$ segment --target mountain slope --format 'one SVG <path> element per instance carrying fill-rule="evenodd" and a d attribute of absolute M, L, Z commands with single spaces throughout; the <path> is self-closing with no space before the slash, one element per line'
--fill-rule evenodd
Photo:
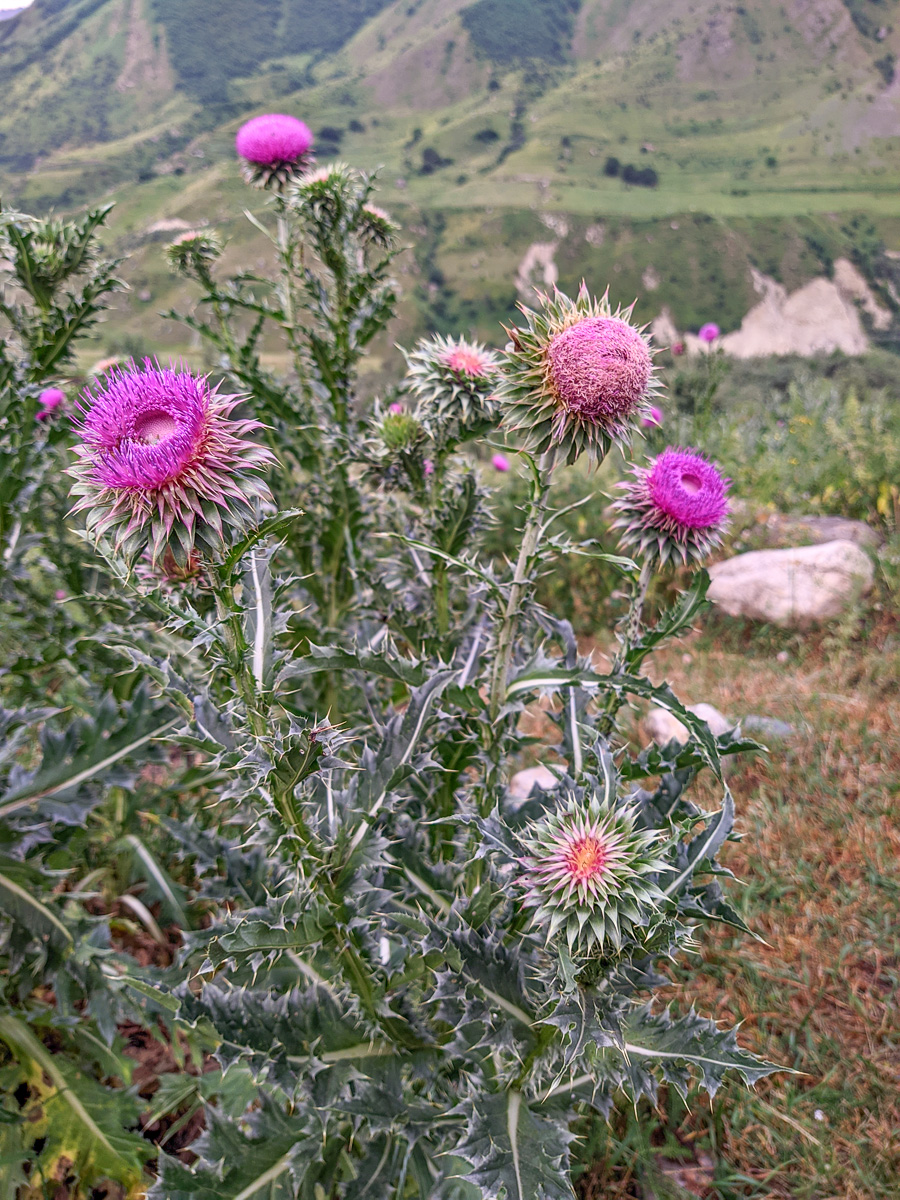
<path fill-rule="evenodd" d="M 247 115 L 268 109 L 297 112 L 317 131 L 319 153 L 382 169 L 383 199 L 413 227 L 421 245 L 409 270 L 403 322 L 410 331 L 428 324 L 488 331 L 510 313 L 523 280 L 612 282 L 649 317 L 667 306 L 682 327 L 714 313 L 732 328 L 755 301 L 753 268 L 792 288 L 829 269 L 834 257 L 852 256 L 890 305 L 892 278 L 882 247 L 900 249 L 900 79 L 894 67 L 900 35 L 899 0 L 488 0 L 221 0 L 211 21 L 208 0 L 37 0 L 31 9 L 0 26 L 0 169 L 4 194 L 25 207 L 71 206 L 109 195 L 120 203 L 114 226 L 120 248 L 131 251 L 135 293 L 119 324 L 161 344 L 168 336 L 145 308 L 172 299 L 173 284 L 161 267 L 153 230 L 162 221 L 223 223 L 238 255 L 259 253 L 250 228 L 234 217 L 248 201 L 233 160 L 233 132 Z"/>

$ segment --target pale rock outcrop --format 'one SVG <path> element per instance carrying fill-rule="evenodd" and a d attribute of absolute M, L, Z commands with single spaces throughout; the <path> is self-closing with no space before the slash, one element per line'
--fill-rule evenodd
<path fill-rule="evenodd" d="M 769 622 L 788 627 L 801 628 L 839 616 L 871 589 L 874 581 L 874 567 L 866 552 L 852 541 L 838 540 L 817 545 L 747 552 L 710 567 L 711 583 L 707 598 L 729 615 Z"/>

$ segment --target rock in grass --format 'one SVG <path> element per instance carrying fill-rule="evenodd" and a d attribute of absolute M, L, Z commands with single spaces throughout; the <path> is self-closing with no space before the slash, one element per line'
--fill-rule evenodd
<path fill-rule="evenodd" d="M 676 717 L 667 710 L 660 708 L 652 708 L 643 720 L 643 730 L 649 738 L 661 746 L 665 746 L 673 739 L 683 744 L 689 740 L 689 731 Z M 688 706 L 688 710 L 706 722 L 714 736 L 718 737 L 734 727 L 734 723 L 709 704 L 701 703 L 696 705 Z"/>
<path fill-rule="evenodd" d="M 530 796 L 534 788 L 538 787 L 545 791 L 552 790 L 558 786 L 559 776 L 543 764 L 517 772 L 511 779 L 509 790 L 509 798 L 513 800 L 525 800 Z"/>
<path fill-rule="evenodd" d="M 874 567 L 867 554 L 854 542 L 838 540 L 822 544 L 789 549 L 755 551 L 739 555 L 714 565 L 710 570 L 711 584 L 707 597 L 729 615 L 768 622 L 787 627 L 802 628 L 839 616 L 870 590 L 874 581 Z"/>
<path fill-rule="evenodd" d="M 786 740 L 795 735 L 797 731 L 794 726 L 781 720 L 760 715 L 750 714 L 741 721 L 741 729 L 743 733 L 766 740 Z"/>

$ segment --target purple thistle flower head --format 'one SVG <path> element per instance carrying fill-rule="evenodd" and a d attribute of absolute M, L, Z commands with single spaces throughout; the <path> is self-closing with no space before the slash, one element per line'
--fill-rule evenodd
<path fill-rule="evenodd" d="M 641 425 L 645 428 L 652 428 L 661 426 L 663 422 L 663 414 L 661 409 L 656 406 L 651 406 L 647 413 L 641 418 Z"/>
<path fill-rule="evenodd" d="M 285 114 L 263 114 L 248 121 L 238 130 L 235 143 L 237 152 L 247 165 L 245 174 L 248 182 L 260 187 L 270 187 L 280 191 L 293 178 L 309 166 L 313 136 L 307 125 L 296 117 Z"/>
<path fill-rule="evenodd" d="M 73 511 L 88 511 L 87 530 L 99 538 L 108 535 L 130 561 L 150 545 L 154 562 L 170 551 L 182 566 L 195 550 L 213 554 L 225 542 L 225 526 L 241 531 L 254 521 L 256 501 L 268 497 L 268 490 L 257 474 L 274 460 L 271 453 L 245 436 L 259 427 L 258 422 L 232 419 L 230 414 L 241 398 L 221 395 L 202 378 L 183 370 L 161 369 L 146 359 L 141 371 L 133 364 L 107 373 L 98 392 L 85 391 L 81 400 L 78 427 L 83 443 L 75 449 L 80 462 L 71 470 L 78 483 L 72 492 L 80 497 Z"/>
<path fill-rule="evenodd" d="M 423 469 L 425 477 L 433 474 L 435 469 L 433 461 L 430 459 L 425 459 L 423 462 Z"/>
<path fill-rule="evenodd" d="M 295 163 L 307 153 L 312 145 L 313 136 L 307 125 L 296 117 L 285 114 L 265 114 L 248 120 L 239 130 L 236 137 L 236 152 L 249 163 L 271 168 L 282 164 Z"/>
<path fill-rule="evenodd" d="M 621 530 L 620 539 L 623 545 L 638 548 L 640 552 L 658 557 L 662 561 L 678 558 L 685 562 L 704 558 L 717 546 L 727 525 L 730 509 L 727 493 L 730 481 L 724 478 L 717 467 L 696 451 L 670 447 L 644 467 L 633 467 L 634 479 L 619 485 L 625 494 L 613 506 L 619 513 L 613 527 Z"/>
<path fill-rule="evenodd" d="M 719 338 L 721 331 L 717 324 L 711 322 L 703 325 L 700 329 L 698 335 L 701 341 L 708 343 L 712 342 Z"/>
<path fill-rule="evenodd" d="M 497 453 L 492 457 L 492 465 L 495 470 L 502 473 L 507 472 L 510 468 L 509 460 L 503 454 Z"/>
<path fill-rule="evenodd" d="M 616 316 L 597 316 L 585 318 L 559 333 L 551 340 L 548 351 L 550 381 L 566 412 L 576 414 L 584 420 L 615 429 L 633 413 L 645 398 L 652 374 L 652 358 L 647 343 L 635 327 Z"/>
<path fill-rule="evenodd" d="M 534 310 L 519 306 L 526 323 L 509 329 L 510 339 L 497 392 L 509 428 L 523 432 L 526 448 L 538 454 L 552 453 L 553 460 L 573 463 L 583 451 L 593 464 L 602 460 L 614 445 L 627 445 L 660 386 L 653 364 L 654 353 L 643 328 L 632 323 L 632 307 L 612 309 L 607 291 L 601 298 L 592 297 L 583 282 L 574 300 L 557 290 L 551 295 L 539 295 L 540 305 Z"/>
<path fill-rule="evenodd" d="M 389 413 L 396 415 L 404 413 L 403 405 L 399 402 L 395 402 L 390 404 L 388 409 Z"/>

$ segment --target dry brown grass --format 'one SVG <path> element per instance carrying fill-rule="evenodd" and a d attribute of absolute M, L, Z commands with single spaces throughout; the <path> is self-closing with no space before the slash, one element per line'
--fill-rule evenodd
<path fill-rule="evenodd" d="M 800 642 L 785 635 L 758 635 L 721 623 L 656 657 L 651 671 L 690 703 L 707 701 L 734 718 L 756 713 L 789 721 L 798 734 L 767 757 L 738 762 L 728 778 L 737 803 L 742 841 L 727 846 L 722 859 L 743 883 L 732 885 L 732 898 L 763 943 L 715 930 L 704 939 L 701 971 L 686 972 L 672 998 L 684 1003 L 684 982 L 699 1010 L 729 1023 L 741 1020 L 744 1045 L 800 1073 L 773 1076 L 751 1092 L 731 1084 L 712 1103 L 698 1096 L 687 1110 L 673 1097 L 636 1132 L 626 1113 L 617 1117 L 616 1134 L 624 1150 L 595 1129 L 592 1142 L 596 1165 L 581 1182 L 585 1200 L 647 1194 L 847 1200 L 900 1195 L 900 718 L 900 642 L 893 624 L 884 619 L 861 641 L 841 646 L 823 635 Z M 685 1161 L 694 1172 L 680 1179 L 655 1169 L 661 1150 Z M 715 807 L 715 790 L 707 781 L 701 788 L 700 801 Z M 706 1152 L 713 1153 L 715 1168 L 697 1172 Z M 787 662 L 776 659 L 787 648 Z"/>

